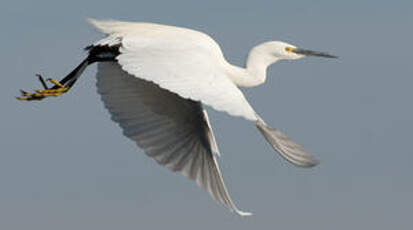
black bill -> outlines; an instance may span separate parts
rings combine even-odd
[[[339,57],[323,52],[321,52],[309,50],[299,48],[295,48],[297,49],[292,50],[292,52],[303,55],[308,56],[313,56],[329,58],[337,58]]]

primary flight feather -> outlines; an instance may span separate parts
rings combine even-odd
[[[49,96],[57,96],[68,91],[75,83],[88,65],[98,62],[97,83],[98,91],[113,120],[123,129],[123,133],[160,164],[193,180],[216,200],[241,216],[251,214],[240,211],[232,201],[223,180],[217,161],[219,152],[207,113],[202,105],[206,105],[234,116],[240,116],[255,123],[259,131],[277,152],[287,160],[295,165],[302,167],[315,166],[318,162],[301,147],[279,131],[268,126],[256,113],[245,98],[239,88],[252,87],[265,83],[267,67],[279,60],[296,60],[307,56],[336,57],[329,54],[301,49],[287,43],[276,41],[267,42],[254,47],[249,53],[245,68],[234,66],[226,61],[218,44],[210,37],[204,33],[189,29],[158,24],[116,21],[100,21],[90,19],[91,24],[107,36],[88,47],[89,55],[77,68],[59,82],[53,79],[49,79],[55,86],[48,88],[43,78],[39,77],[45,89],[30,93],[23,91],[20,100],[40,100]]]

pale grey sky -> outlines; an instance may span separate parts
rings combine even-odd
[[[65,1],[5,1],[0,6],[0,62],[2,66],[0,140],[0,229],[99,229],[322,229],[410,229],[413,210],[412,150],[410,144],[413,128],[412,87],[413,68],[411,62],[413,33],[411,29],[413,3],[409,1],[217,1]],[[122,136],[120,128],[110,120],[96,92],[95,66],[91,66],[69,94],[37,103],[21,103],[14,99],[20,88],[33,89],[39,86],[33,74],[41,73],[48,77],[62,78],[86,56],[82,49],[101,36],[85,21],[87,17],[155,22],[183,26],[204,31],[217,40],[230,63],[242,65],[249,49],[258,43],[269,40],[284,40],[297,46],[330,52],[339,56],[338,60],[311,58],[299,61],[277,63],[269,69],[266,85],[244,91],[249,101],[268,123],[292,137],[320,160],[321,164],[313,169],[301,169],[290,165],[275,153],[249,122],[210,110],[210,117],[223,156],[219,159],[226,182],[233,199],[241,209],[254,212],[251,218],[239,218],[216,203],[192,182],[159,166],[136,148],[134,143]]]

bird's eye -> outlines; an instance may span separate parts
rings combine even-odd
[[[285,50],[286,52],[291,53],[295,50],[294,49],[293,47],[286,47]]]

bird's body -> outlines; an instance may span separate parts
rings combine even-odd
[[[102,22],[92,20],[92,24],[109,36],[95,43],[94,46],[110,46],[121,45],[121,54],[117,58],[118,62],[126,72],[157,84],[164,88],[176,93],[182,97],[202,102],[209,105],[218,110],[225,111],[233,115],[242,116],[251,120],[256,120],[255,113],[230,77],[230,68],[235,68],[226,61],[217,43],[206,34],[188,29],[163,25],[143,23],[126,23],[114,21]]]
[[[97,88],[106,107],[112,115],[112,119],[120,125],[125,135],[137,143],[148,156],[152,157],[160,164],[193,180],[208,192],[212,197],[240,215],[250,215],[239,210],[232,201],[225,186],[216,158],[219,152],[208,116],[202,105],[207,105],[235,116],[240,116],[255,123],[259,130],[276,151],[293,164],[303,167],[311,167],[318,163],[315,159],[287,137],[269,126],[259,117],[250,105],[239,88],[256,86],[265,82],[267,67],[278,60],[289,59],[298,59],[308,55],[330,57],[334,56],[323,53],[299,49],[286,43],[276,41],[264,43],[252,49],[248,57],[245,68],[234,66],[227,62],[218,44],[209,36],[204,33],[185,28],[147,23],[90,20],[92,24],[107,36],[88,47],[89,55],[78,67],[51,89],[39,90],[37,94],[29,94],[23,91],[24,97],[19,99],[30,100],[41,99],[47,96],[60,95],[60,90],[66,92],[76,81],[87,66],[98,61]]]

